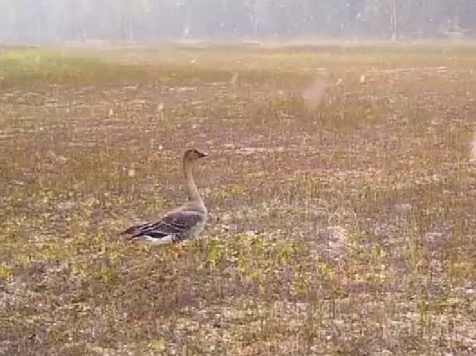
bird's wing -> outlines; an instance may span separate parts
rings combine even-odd
[[[171,212],[166,215],[160,220],[154,223],[150,223],[133,226],[122,233],[131,235],[130,239],[144,237],[154,239],[170,239],[170,242],[179,242],[189,237],[189,235],[193,228],[204,221],[204,217],[200,212],[193,210],[180,210]]]

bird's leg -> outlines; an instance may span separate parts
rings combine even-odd
[[[200,252],[202,253],[206,253],[206,247],[207,247],[205,243],[205,240],[203,238],[199,238],[198,241],[198,247]]]

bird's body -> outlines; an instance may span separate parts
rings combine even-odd
[[[189,238],[196,237],[203,229],[207,218],[200,212],[195,210],[179,208],[177,211],[172,211],[168,213],[158,221],[153,223],[148,223],[134,226],[124,231],[124,234],[129,234],[131,239],[140,239],[150,243],[159,245],[173,243],[179,243]]]
[[[207,155],[195,149],[185,151],[183,162],[183,167],[188,187],[190,197],[190,201],[178,208],[168,212],[159,221],[152,223],[147,223],[133,226],[123,232],[123,234],[129,235],[129,239],[136,240],[140,240],[155,245],[176,244],[199,235],[203,231],[207,218],[207,210],[202,199],[199,194],[193,178],[193,166],[195,161]]]

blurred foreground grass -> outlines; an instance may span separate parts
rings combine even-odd
[[[97,51],[11,50],[0,53],[0,355],[465,355],[476,353],[476,315],[475,174],[468,157],[476,106],[475,56],[469,51],[363,49],[295,53],[276,49],[238,51],[163,48]],[[185,147],[196,146],[212,153],[196,177],[212,216],[203,240],[185,244],[185,255],[176,258],[167,249],[125,244],[116,233],[134,222],[153,219],[184,198],[179,160]],[[300,92],[317,78],[329,87],[317,110],[309,113],[303,106]]]

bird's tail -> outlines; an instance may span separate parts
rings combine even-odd
[[[151,224],[146,223],[145,224],[141,224],[135,225],[119,233],[123,236],[126,235],[125,238],[128,240],[132,240],[139,236],[141,232]]]
[[[138,230],[138,226],[133,226],[129,228],[120,232],[120,235],[134,235]]]

